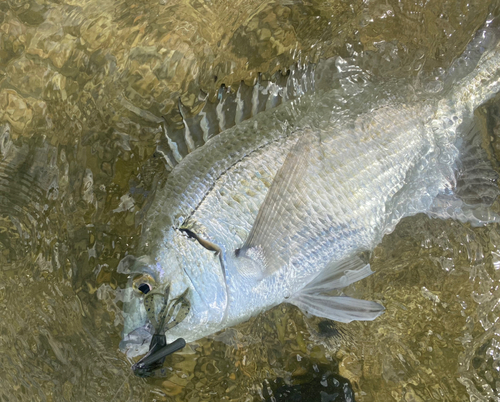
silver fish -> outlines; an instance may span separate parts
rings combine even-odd
[[[404,98],[393,94],[407,91],[407,84],[370,85],[350,93],[348,97],[337,88],[314,92],[260,113],[212,138],[186,156],[174,167],[164,187],[157,190],[144,231],[143,256],[124,258],[118,270],[130,275],[130,286],[124,292],[124,337],[120,347],[131,356],[145,353],[155,329],[150,322],[168,310],[166,297],[144,306],[145,293],[153,291],[160,295],[167,289],[170,297],[182,296],[186,301],[182,321],[168,326],[167,342],[181,337],[190,342],[236,324],[283,302],[291,303],[312,314],[339,321],[372,320],[384,312],[384,308],[376,302],[356,299],[342,295],[340,289],[372,274],[369,264],[360,257],[361,252],[373,249],[404,217],[423,212],[435,217],[460,219],[478,225],[499,220],[489,209],[484,197],[468,203],[456,187],[457,175],[472,186],[476,184],[465,168],[458,172],[456,163],[462,149],[472,148],[482,155],[478,141],[480,134],[474,119],[474,110],[500,90],[500,47],[496,42],[485,51],[485,42],[493,42],[480,37],[468,52],[479,59],[476,67],[461,77],[456,73],[448,89],[441,91],[439,99],[432,95]],[[480,183],[493,200],[498,192],[494,175]]]

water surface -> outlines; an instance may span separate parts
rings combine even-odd
[[[0,399],[7,401],[110,401],[246,401],[306,395],[321,386],[329,400],[347,400],[351,389],[357,401],[493,401],[500,400],[500,229],[497,224],[481,228],[419,216],[404,220],[375,250],[370,260],[375,274],[347,291],[367,299],[382,300],[387,312],[374,322],[343,325],[302,315],[295,307],[283,305],[194,345],[167,359],[167,377],[144,380],[131,375],[131,363],[118,349],[122,327],[120,292],[128,280],[115,270],[121,258],[135,249],[146,212],[157,184],[168,180],[169,165],[156,150],[162,143],[162,127],[154,119],[166,114],[175,119],[178,97],[187,105],[195,105],[200,89],[215,97],[220,85],[253,84],[261,72],[265,79],[297,62],[305,63],[336,56],[357,61],[369,75],[386,80],[404,78],[412,81],[416,91],[439,91],[442,75],[498,4],[493,1],[281,1],[89,0],[85,1],[9,0],[0,4],[0,322]],[[482,109],[489,151],[498,160],[500,113],[495,99]]]

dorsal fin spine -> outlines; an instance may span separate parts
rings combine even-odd
[[[227,129],[264,111],[278,106],[282,103],[292,100],[309,92],[314,89],[314,64],[297,64],[284,74],[280,71],[274,74],[270,81],[264,81],[260,74],[254,85],[249,87],[242,81],[235,92],[223,84],[219,88],[215,102],[210,101],[208,94],[201,91],[195,108],[199,111],[194,113],[191,108],[178,101],[178,117],[173,113],[165,119],[164,130],[166,144],[159,144],[158,149],[165,158],[168,165],[171,169],[187,155],[202,145],[212,137]]]

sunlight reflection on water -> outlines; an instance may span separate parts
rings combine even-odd
[[[115,271],[120,259],[136,247],[142,222],[157,185],[168,177],[168,168],[155,150],[163,132],[155,117],[175,112],[179,96],[186,105],[194,105],[200,88],[214,97],[219,85],[252,84],[261,71],[266,77],[300,60],[316,62],[319,58],[359,56],[360,63],[374,76],[419,79],[421,71],[436,74],[458,56],[497,3],[480,0],[474,2],[356,1],[313,2],[205,1],[73,1],[11,0],[0,3],[0,350],[1,400],[115,400],[244,401],[272,395],[306,394],[320,385],[329,396],[348,379],[357,401],[388,400],[424,401],[500,400],[500,268],[500,234],[496,225],[480,228],[418,216],[404,221],[374,251],[371,264],[376,274],[349,290],[383,301],[387,312],[374,322],[337,325],[314,318],[306,318],[292,306],[280,306],[232,329],[191,345],[166,360],[168,377],[144,381],[131,375],[131,364],[118,349],[123,323],[119,295],[128,280]],[[486,123],[493,155],[498,161],[500,116],[497,101],[486,107]]]

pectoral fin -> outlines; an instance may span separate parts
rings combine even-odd
[[[287,263],[290,253],[290,238],[297,232],[297,228],[305,223],[303,215],[307,209],[305,205],[307,197],[304,193],[303,183],[307,174],[310,174],[311,159],[318,156],[316,154],[319,150],[319,139],[313,132],[308,130],[302,134],[287,156],[282,166],[276,175],[263,203],[260,207],[255,221],[244,245],[234,253],[238,257],[259,260],[260,266],[264,266],[263,277],[271,274]]]

